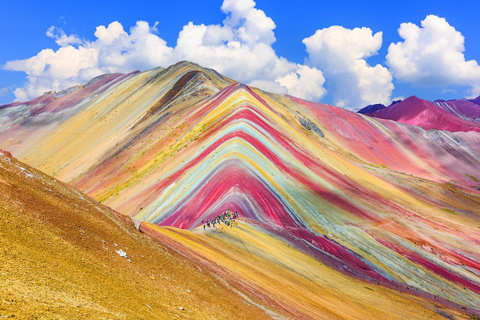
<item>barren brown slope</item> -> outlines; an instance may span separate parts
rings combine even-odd
[[[0,152],[0,317],[12,316],[23,319],[37,318],[102,319],[174,319],[179,318],[202,319],[231,319],[236,318],[263,319],[270,317],[246,297],[242,298],[230,288],[228,282],[199,267],[164,244],[155,242],[150,238],[136,230],[128,218],[119,215],[70,187]],[[121,257],[116,251],[121,249],[127,254],[127,258]]]

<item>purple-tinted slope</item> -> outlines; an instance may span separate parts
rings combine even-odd
[[[369,105],[363,108],[356,112],[363,114],[367,114],[375,112],[379,110],[385,109],[386,107],[385,105],[381,104],[372,104],[374,105]]]
[[[480,105],[468,100],[464,99],[458,100],[448,100],[450,101],[438,100],[434,101],[435,104],[446,111],[455,115],[467,121],[480,121]]]
[[[470,101],[478,105],[480,105],[480,96],[476,98],[471,100]]]
[[[453,132],[464,131],[462,132],[473,131],[480,132],[480,124],[475,122],[463,119],[452,113],[445,110],[434,103],[412,96],[405,100],[387,108],[366,114],[367,115],[373,117],[392,120],[407,124],[419,126],[427,130],[432,129],[444,130]]]

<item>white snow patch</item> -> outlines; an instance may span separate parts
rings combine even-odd
[[[20,168],[25,174],[26,175],[31,178],[33,177],[33,176],[28,170],[24,168],[19,166],[19,170]]]
[[[116,251],[118,255],[119,253],[119,256],[124,257],[122,258],[128,259],[127,253],[121,249],[117,250]]]

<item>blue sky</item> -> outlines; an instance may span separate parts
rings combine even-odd
[[[127,72],[132,68],[149,68],[154,63],[168,64],[180,59],[196,60],[205,66],[215,68],[233,78],[271,91],[284,92],[327,103],[333,103],[355,110],[367,103],[384,102],[393,98],[415,95],[429,100],[459,98],[477,94],[480,87],[480,72],[477,64],[465,62],[480,59],[480,32],[477,15],[480,3],[471,1],[280,1],[256,0],[252,7],[252,0],[227,0],[222,8],[223,1],[142,1],[141,5],[127,1],[79,1],[74,3],[55,1],[19,1],[8,0],[0,2],[0,66],[0,105],[15,100],[15,89],[18,97],[30,98],[48,86],[58,90],[70,85],[84,82],[90,76],[103,72]],[[63,46],[94,48],[100,53],[97,63],[82,70],[69,70],[68,77],[59,71],[55,73],[37,73],[34,80],[26,78],[26,72],[33,74],[25,62],[13,64],[7,62],[35,57],[46,48],[56,52]],[[198,51],[190,42],[176,49],[179,34],[189,22],[193,22],[189,31],[193,35],[200,30],[200,25],[224,27],[233,34],[215,37],[215,43],[201,44],[208,57],[197,57]],[[94,34],[99,26],[107,27],[116,20],[130,37],[128,45],[123,44],[101,45]],[[390,43],[407,42],[398,33],[399,25],[409,22],[417,26],[425,35],[415,44],[396,49],[396,56],[387,61]],[[248,54],[243,61],[237,61],[238,52],[226,49],[228,42],[239,42],[252,57],[271,56],[271,60],[255,61],[251,70],[244,71],[241,65],[249,65]],[[137,21],[147,21],[149,32],[157,37],[143,42],[134,37],[131,28],[139,25]],[[465,39],[463,52],[461,43],[445,57],[440,37],[448,43],[457,43],[462,35]],[[111,57],[116,57],[115,48],[122,54],[132,52],[124,64],[121,59],[111,64]],[[219,63],[212,46],[221,47],[223,59],[230,54],[232,59]],[[439,51],[417,59],[424,48],[429,46]],[[150,56],[165,48],[163,59],[154,59]],[[434,16],[428,20],[429,27],[422,27],[421,23],[429,14]],[[245,15],[256,13],[249,26]],[[62,43],[59,39],[63,36],[75,35]],[[353,28],[370,28],[371,34],[366,29],[354,33]],[[247,36],[237,31],[246,26]],[[65,78],[54,83],[53,75]],[[230,60],[235,60],[236,66],[226,66]],[[406,63],[402,57],[407,53],[411,54]],[[303,40],[309,38],[309,52]],[[156,48],[149,48],[150,41],[155,41]],[[45,68],[61,68],[46,63]],[[109,62],[102,65],[102,54]],[[258,38],[251,39],[255,33],[262,33]],[[336,39],[344,39],[339,42],[343,47],[339,48]],[[222,22],[230,16],[230,24]],[[314,37],[316,30],[324,30]],[[49,37],[46,33],[53,26]],[[256,25],[259,20],[266,23]],[[415,68],[415,72],[404,69]],[[358,38],[360,43],[352,44]]]

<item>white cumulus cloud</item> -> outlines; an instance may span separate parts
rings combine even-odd
[[[261,10],[256,8],[254,0],[225,0],[220,9],[227,15],[222,24],[209,25],[188,23],[179,34],[176,47],[169,47],[166,42],[157,35],[157,24],[150,26],[147,22],[139,21],[127,32],[119,22],[113,22],[106,26],[98,26],[94,34],[97,40],[91,41],[82,40],[74,35],[66,35],[62,29],[54,27],[48,29],[47,36],[53,38],[60,47],[56,51],[52,49],[44,49],[35,56],[24,60],[9,61],[4,66],[5,70],[21,71],[27,73],[27,82],[23,88],[17,88],[14,92],[18,101],[30,99],[50,90],[58,91],[73,85],[84,83],[93,77],[104,73],[143,70],[160,66],[165,67],[181,60],[189,60],[214,69],[227,76],[244,83],[281,93],[287,93],[308,99],[317,100],[327,94],[322,85],[325,81],[322,71],[314,67],[309,67],[292,62],[276,54],[272,46],[276,39],[274,34],[275,22]]]
[[[98,53],[98,60],[97,67],[108,72],[127,72],[139,69],[142,70],[160,66],[165,66],[173,62],[172,55],[173,49],[167,46],[166,42],[155,34],[156,30],[156,23],[152,28],[146,21],[138,21],[135,26],[130,29],[130,34],[125,32],[122,25],[118,22],[111,22],[108,27],[102,26],[97,27],[95,34],[97,41],[85,44],[95,49]]]
[[[463,52],[465,51],[463,35],[447,22],[444,18],[429,14],[421,23],[420,27],[412,23],[402,23],[397,31],[403,40],[395,44],[393,43],[388,47],[387,62],[393,75],[401,81],[424,86],[432,86],[464,85],[471,87],[471,94],[477,97],[480,93],[480,67],[475,60],[466,61]]]
[[[298,64],[296,70],[283,76],[279,77],[273,81],[263,80],[254,80],[249,84],[252,86],[261,88],[266,91],[278,93],[289,94],[296,97],[300,97],[307,100],[316,101],[325,96],[327,92],[323,85],[326,82],[322,72],[316,68],[311,68],[307,66]]]
[[[282,77],[280,77],[275,81],[286,88],[287,88],[289,94],[299,97],[305,97],[310,100],[314,101],[319,99],[325,95],[326,91],[323,87],[325,80],[321,71],[315,68],[311,68],[307,66],[300,65],[297,71],[288,74]]]
[[[94,77],[104,73],[121,72],[128,72],[139,69],[146,69],[163,65],[167,65],[173,61],[171,55],[174,49],[167,47],[166,42],[154,34],[155,26],[151,27],[145,21],[138,21],[135,26],[130,29],[130,34],[124,31],[120,23],[114,22],[107,26],[99,26],[95,33],[96,41],[81,41],[75,36],[67,36],[61,29],[52,27],[47,31],[47,35],[55,39],[60,48],[56,51],[52,49],[45,49],[29,59],[9,61],[3,66],[7,70],[26,72],[28,80],[24,87],[13,90],[17,100],[22,101],[33,98],[51,90],[59,91],[72,86],[84,83]]]
[[[269,45],[276,41],[273,30],[276,26],[272,19],[265,15],[264,11],[255,8],[255,2],[252,0],[225,0],[223,3],[221,9],[225,13],[230,15],[225,19],[224,24],[227,28],[236,29],[236,33],[239,39],[246,44],[249,45],[257,43],[264,43]]]
[[[80,39],[75,35],[73,35],[67,36],[63,30],[63,29],[55,27],[56,26],[52,26],[47,30],[46,35],[51,38],[56,40],[55,41],[60,47],[71,45],[78,45],[82,43],[82,40]]]
[[[317,30],[314,35],[303,40],[307,51],[310,65],[321,69],[327,79],[328,88],[335,105],[350,109],[357,109],[373,103],[389,103],[393,88],[392,77],[388,69],[381,65],[370,66],[365,59],[371,56],[376,55],[382,44],[382,32],[378,32],[373,35],[370,28],[361,28],[347,29],[340,26],[334,26]]]
[[[4,68],[7,70],[22,71],[26,73],[28,81],[23,88],[18,88],[13,92],[18,100],[24,100],[33,98],[51,90],[58,91],[77,84],[88,79],[79,79],[79,70],[91,68],[95,66],[97,61],[98,53],[95,49],[83,47],[75,48],[69,45],[61,48],[56,51],[49,49],[45,49],[41,51],[35,56],[28,59],[11,61],[7,62]]]

